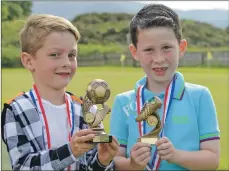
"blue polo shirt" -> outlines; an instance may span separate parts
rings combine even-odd
[[[166,121],[164,128],[164,136],[168,137],[176,149],[188,151],[196,151],[200,149],[200,143],[206,141],[217,139],[219,139],[219,129],[215,105],[210,92],[206,87],[185,82],[182,74],[176,71],[176,76],[175,87],[172,102]],[[135,89],[136,89],[141,85],[145,85],[147,78],[143,76],[136,84],[134,90],[129,91],[119,94],[115,97],[110,120],[110,133],[117,138],[121,146],[127,148],[126,156],[130,158],[130,152],[140,135],[137,122],[134,120],[137,116],[136,97]],[[168,163],[166,160],[162,160],[159,169],[164,170],[185,170],[181,167],[172,163]],[[155,94],[147,89],[144,90],[144,97],[145,101],[148,101],[157,95],[163,102],[164,100],[165,93]],[[163,109],[164,105],[162,105],[161,109],[157,110],[162,121]],[[146,133],[150,132],[154,128],[146,124]],[[152,157],[156,147],[153,144],[152,148]],[[152,158],[149,164],[152,164]]]

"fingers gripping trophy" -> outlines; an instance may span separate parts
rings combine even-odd
[[[96,132],[96,135],[93,140],[93,143],[107,143],[112,142],[112,136],[106,134],[103,127],[102,129],[100,126],[101,122],[102,122],[107,114],[111,112],[111,111],[110,107],[106,104],[104,103],[109,99],[110,95],[110,90],[108,86],[107,82],[101,79],[95,79],[89,83],[87,88],[86,90],[86,94],[83,99],[82,109],[83,117],[84,120],[89,126],[92,130]],[[95,106],[93,105],[102,105],[102,109],[97,108],[95,112]]]
[[[158,139],[159,138],[159,134],[162,128],[162,123],[161,125],[160,117],[157,111],[157,110],[161,108],[162,104],[161,99],[155,96],[153,100],[153,101],[145,103],[140,113],[135,120],[137,122],[146,121],[149,126],[155,126],[153,130],[139,138],[138,141],[151,144],[154,145]]]

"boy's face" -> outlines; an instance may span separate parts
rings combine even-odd
[[[187,44],[186,40],[181,40],[180,45],[174,33],[174,32],[171,28],[161,27],[154,28],[150,28],[141,30],[138,31],[138,36],[137,49],[134,45],[130,45],[129,47],[133,57],[135,60],[139,61],[148,78],[149,79],[158,82],[165,82],[171,80],[175,72],[178,65],[179,58],[183,56],[185,52]]]
[[[43,45],[36,53],[34,58],[32,58],[32,70],[35,81],[40,84],[48,86],[55,89],[61,89],[67,86],[70,81],[74,75],[77,67],[77,62],[76,58],[77,52],[77,42],[73,34],[69,32],[51,32],[44,40]]]

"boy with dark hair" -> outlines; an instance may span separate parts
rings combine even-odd
[[[205,169],[214,170],[218,167],[220,154],[219,129],[215,105],[210,92],[207,87],[202,86],[185,82],[183,75],[176,71],[179,60],[185,53],[187,45],[187,41],[182,38],[180,21],[177,14],[171,9],[163,5],[157,4],[149,4],[140,10],[133,18],[130,24],[130,31],[132,42],[129,46],[129,48],[135,61],[139,61],[146,75],[137,82],[134,89],[117,95],[113,104],[110,125],[111,134],[117,138],[120,144],[119,154],[115,157],[116,170],[141,170],[145,169],[150,170],[173,170],[196,169],[200,170]],[[162,106],[158,111],[163,126],[160,133],[160,137],[154,145],[137,141],[139,137],[151,131],[155,127],[148,125],[145,120],[139,123],[135,121],[145,103],[152,100],[156,96],[162,100]]]

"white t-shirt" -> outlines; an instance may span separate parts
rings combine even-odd
[[[68,122],[66,106],[66,104],[58,105],[59,106],[54,105],[48,101],[43,99],[42,98],[42,103],[45,111],[48,123],[51,141],[51,147],[59,147],[67,143],[68,143],[68,132],[69,134]]]
[[[58,105],[54,105],[48,101],[43,99],[42,98],[42,103],[45,111],[48,123],[50,135],[51,143],[51,147],[59,147],[63,145],[68,143],[68,135],[70,130],[68,122],[67,112],[66,108],[66,104]],[[76,167],[74,163],[72,166],[71,164],[71,170],[74,170],[75,166]],[[67,170],[66,168],[65,170]]]

